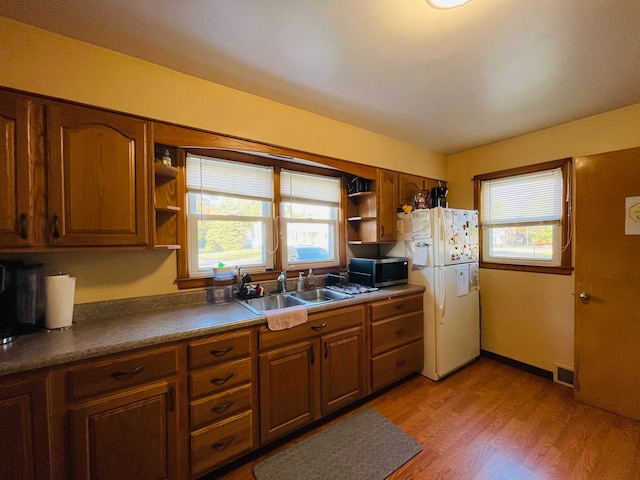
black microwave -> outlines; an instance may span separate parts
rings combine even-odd
[[[371,287],[382,287],[394,285],[405,284],[408,282],[408,259],[404,257],[363,258],[358,257],[351,258],[349,270],[349,281]]]

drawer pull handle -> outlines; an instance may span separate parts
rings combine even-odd
[[[213,356],[220,357],[225,355],[231,351],[233,350],[233,346],[230,346],[224,349],[215,349],[210,351],[209,353]]]
[[[322,323],[321,325],[317,326],[311,326],[311,328],[315,331],[320,331],[324,329],[327,325],[326,323]]]
[[[227,411],[235,402],[233,401],[228,401],[228,402],[222,405],[211,407],[211,411],[215,413],[223,413]]]
[[[402,368],[406,364],[405,359],[401,359],[396,362],[396,367]]]
[[[234,375],[234,373],[231,373],[226,376],[227,377],[221,378],[215,378],[211,379],[211,383],[216,385],[219,386],[224,384],[230,380]]]
[[[217,451],[220,451],[226,449],[235,439],[235,435],[231,435],[224,439],[211,445],[211,448]]]
[[[402,329],[398,329],[396,332],[396,336],[403,336],[406,332],[406,331],[403,327]]]
[[[404,304],[399,304],[395,306],[395,309],[400,310],[404,309]]]
[[[120,371],[114,372],[111,376],[117,380],[121,380],[130,379],[141,373],[146,368],[143,366],[139,366],[134,369],[135,370],[127,371]]]

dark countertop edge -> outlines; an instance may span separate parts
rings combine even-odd
[[[187,340],[237,329],[266,324],[266,316],[256,314],[236,301],[224,305],[208,304],[185,306],[96,320],[85,320],[64,331],[41,332],[20,336],[15,341],[0,348],[0,376],[22,373],[89,359]],[[408,284],[384,288],[374,292],[356,295],[352,298],[308,307],[309,314],[424,291],[424,286]]]

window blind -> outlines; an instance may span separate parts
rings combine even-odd
[[[482,200],[481,210],[482,228],[490,228],[507,225],[514,226],[519,226],[547,224],[560,224],[562,215],[562,172],[560,168],[551,170],[501,179],[490,180],[482,182],[481,190]]]
[[[273,167],[255,165],[197,156],[189,154],[187,158],[187,190],[192,193],[203,193],[223,195],[232,195],[239,198],[256,199],[273,202]]]
[[[280,175],[281,181],[281,196],[284,201],[300,201],[307,202],[311,201],[316,204],[320,204],[338,207],[340,203],[340,179],[336,178],[296,172],[286,170],[282,170]]]

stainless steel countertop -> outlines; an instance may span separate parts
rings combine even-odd
[[[207,304],[120,315],[107,318],[81,320],[67,330],[42,332],[19,336],[16,340],[0,348],[0,375],[23,372],[111,354],[129,351],[145,347],[164,344],[266,323],[266,317],[256,314],[237,302],[224,304]],[[310,314],[316,312],[424,291],[424,287],[415,285],[400,285],[354,296],[350,298],[307,308]]]

